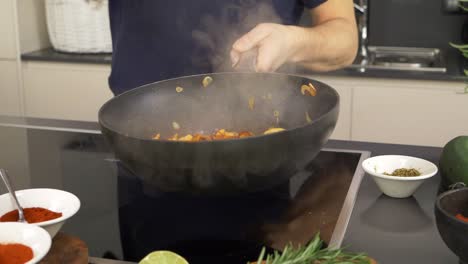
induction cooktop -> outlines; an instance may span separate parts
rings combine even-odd
[[[256,193],[249,193],[232,196],[200,196],[172,193],[159,193],[146,186],[134,177],[128,176],[124,170],[119,173],[119,227],[124,260],[137,262],[150,252],[156,250],[171,250],[183,256],[191,263],[244,263],[256,259],[263,246],[267,251],[280,250],[289,243],[296,245],[304,245],[319,233],[326,245],[333,248],[340,247],[350,218],[361,180],[364,174],[359,165],[370,154],[365,152],[329,149],[323,149],[316,158],[303,167],[287,182],[272,189]]]
[[[269,251],[280,250],[289,243],[296,245],[308,243],[318,232],[328,247],[336,248],[341,246],[364,173],[360,166],[361,162],[370,156],[370,152],[338,149],[324,149],[303,168],[298,168],[297,173],[286,182],[272,189],[255,193],[249,193],[232,196],[201,196],[173,193],[161,193],[139,181],[114,162],[109,162],[113,157],[96,124],[68,123],[66,127],[58,121],[51,126],[50,122],[35,119],[31,121],[0,123],[2,135],[8,136],[8,142],[15,146],[15,151],[2,159],[11,158],[12,172],[29,179],[28,188],[46,187],[62,189],[73,193],[79,197],[82,205],[79,212],[65,224],[62,231],[77,236],[87,243],[91,257],[90,263],[116,263],[120,261],[137,262],[152,250],[172,250],[185,257],[191,264],[202,263],[243,263],[257,259],[263,246]]]

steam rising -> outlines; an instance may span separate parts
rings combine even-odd
[[[230,51],[233,44],[236,40],[251,30],[257,25],[264,22],[275,23],[281,23],[281,19],[275,10],[271,1],[262,1],[244,0],[236,4],[227,5],[222,12],[220,16],[208,15],[201,18],[200,28],[192,32],[192,36],[195,42],[200,46],[200,50],[212,55],[212,57],[208,59],[214,72],[220,72],[233,71],[230,58]],[[245,64],[240,70],[253,70],[253,64]],[[196,63],[200,63],[198,53],[191,60]],[[253,62],[252,53],[248,62]]]
[[[236,70],[232,68],[230,53],[233,43],[260,23],[281,23],[282,20],[274,8],[273,2],[269,0],[265,1],[243,0],[236,4],[227,5],[220,16],[209,15],[201,18],[200,28],[192,32],[192,37],[205,53],[211,54],[212,58],[206,58],[212,67],[213,72],[254,71],[256,51],[243,55]],[[278,92],[279,89],[273,89],[273,96],[267,95],[269,89],[260,78],[252,78],[246,76],[229,82],[228,87],[221,88],[235,91],[239,94],[230,93],[225,96],[237,97],[235,101],[231,98],[225,98],[224,102],[211,102],[211,105],[204,105],[213,113],[226,111],[218,111],[229,101],[229,107],[233,113],[231,117],[224,116],[224,120],[230,118],[229,127],[238,130],[247,130],[253,128],[245,127],[245,123],[254,124],[256,119],[271,120],[271,122],[259,122],[271,127],[280,125],[288,106],[285,103],[288,92]],[[297,84],[293,84],[285,77],[274,85],[287,89],[298,89]],[[249,101],[253,99],[264,107],[258,107],[250,112],[243,110],[249,108]],[[196,53],[192,60],[195,64],[200,62]],[[263,131],[269,127],[263,127]],[[211,118],[215,120],[219,118]]]

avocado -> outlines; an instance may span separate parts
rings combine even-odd
[[[468,187],[468,136],[460,136],[453,139],[446,144],[443,149],[439,163],[440,174],[442,178],[441,185],[441,189],[446,190],[450,189],[450,186],[457,183],[463,183]]]

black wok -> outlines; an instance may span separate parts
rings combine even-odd
[[[315,157],[334,129],[338,117],[339,107],[339,97],[334,89],[318,81],[296,76],[270,73],[218,73],[214,74],[191,76],[162,81],[140,87],[115,97],[102,106],[99,113],[99,121],[103,133],[113,149],[117,158],[130,170],[145,183],[163,191],[176,191],[196,193],[226,193],[251,192],[273,187],[288,180],[296,170]],[[247,138],[215,141],[193,142],[177,142],[165,140],[176,133],[182,135],[202,132],[208,134],[222,128],[232,131],[252,131],[256,136]],[[317,90],[317,96],[304,95],[301,92],[301,85],[311,83]],[[285,131],[263,136],[264,131],[271,127],[283,127]],[[205,76],[211,76],[214,81],[206,88],[202,86],[202,81]],[[249,98],[255,98],[254,109],[249,109]],[[156,133],[161,133],[161,140],[151,140]],[[173,128],[173,121],[181,127],[178,131]],[[179,93],[175,90],[177,86],[182,87],[183,91]]]

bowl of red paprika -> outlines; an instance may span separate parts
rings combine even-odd
[[[26,221],[30,224],[39,226],[45,229],[50,235],[53,238],[67,220],[77,213],[80,207],[80,200],[73,194],[62,190],[52,189],[26,189],[24,190],[16,191],[16,194],[20,203],[23,208]],[[18,212],[9,194],[7,193],[0,196],[0,223],[5,222],[16,222],[18,219]]]
[[[51,236],[42,228],[29,224],[14,222],[8,223],[0,223],[0,263],[17,264],[31,264],[39,262],[48,252],[51,246]]]
[[[460,264],[468,264],[468,188],[463,188],[447,191],[439,195],[435,204],[435,212],[437,228],[442,239],[445,243],[460,259]]]

